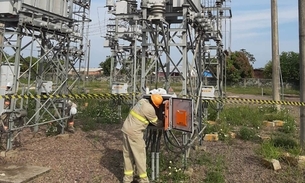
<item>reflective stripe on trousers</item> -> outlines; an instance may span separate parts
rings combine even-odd
[[[143,173],[138,176],[141,178],[147,178],[147,173]]]
[[[126,171],[123,173],[127,176],[132,176],[133,175],[133,171]]]
[[[133,171],[125,171],[124,174],[126,176],[133,176]],[[141,178],[146,178],[147,177],[147,173],[143,173],[138,176]]]

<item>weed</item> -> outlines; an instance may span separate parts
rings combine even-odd
[[[275,147],[279,147],[283,148],[287,150],[288,149],[293,149],[298,148],[298,143],[292,138],[286,135],[282,136],[277,136],[272,138],[272,142]]]
[[[89,106],[80,108],[79,113],[77,116],[77,120],[78,119],[85,122],[82,122],[82,128],[84,131],[88,131],[93,130],[97,128],[102,124],[116,124],[121,123],[121,122],[127,115],[129,110],[129,106],[121,106],[121,113],[118,112],[118,106],[113,106],[113,102],[111,101],[99,100],[88,100]]]
[[[233,87],[227,86],[226,88],[227,92],[229,92],[241,94],[248,94],[261,95],[262,93],[262,88],[265,95],[272,95],[272,88],[267,86],[263,88],[257,87]],[[299,94],[299,92],[298,90],[290,89],[285,89],[285,93],[288,94]]]
[[[47,126],[46,132],[46,136],[51,136],[58,135],[59,131],[58,127],[60,126],[56,124],[58,123],[49,123]]]
[[[178,160],[178,156],[173,157],[175,158],[165,156],[160,154],[160,160],[159,158],[160,166],[160,170],[162,170],[158,181],[161,182],[170,182],[189,181],[189,180],[190,177],[186,174],[184,173],[184,169],[182,164],[181,161]],[[150,165],[147,169],[147,172],[150,174],[152,170],[151,171]],[[150,159],[147,159],[147,160],[148,165],[152,164],[151,163]]]
[[[194,163],[200,165],[200,166],[204,166],[207,168],[205,177],[204,182],[211,183],[221,183],[225,182],[224,173],[225,168],[226,168],[224,160],[222,156],[205,152],[200,154],[197,152],[198,153],[195,159],[194,158]]]
[[[269,114],[265,114],[263,120],[270,121],[272,121],[278,119],[277,115],[278,117],[278,115],[274,113],[267,113]]]
[[[238,106],[236,107],[229,107],[224,109],[220,115],[220,119],[227,122],[229,125],[236,126],[247,126],[254,127],[256,128],[261,126],[262,124],[263,118],[259,108],[255,107],[247,106]]]
[[[282,153],[281,149],[277,147],[275,147],[272,141],[264,141],[259,148],[255,150],[258,155],[264,158],[269,159],[279,159]]]
[[[258,140],[257,130],[252,128],[245,127],[241,127],[239,131],[238,135],[240,138],[240,139],[244,140],[248,140],[253,141]]]
[[[209,171],[211,172],[207,172],[206,176],[205,183],[224,183],[225,181],[224,177],[222,173],[223,172],[215,171]]]
[[[197,157],[195,163],[202,166],[203,165],[212,164],[211,156],[207,153],[203,153],[200,155],[198,155],[198,159]]]

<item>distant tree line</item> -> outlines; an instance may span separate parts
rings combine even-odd
[[[227,65],[226,69],[227,81],[234,82],[236,82],[243,78],[252,78],[253,76],[253,69],[251,63],[255,62],[255,59],[253,55],[245,50],[246,49],[241,49],[243,50],[233,52],[226,59]],[[100,63],[99,66],[104,69],[103,70],[105,76],[109,76],[110,75],[111,65],[111,57],[108,57],[105,61]],[[216,72],[216,67],[211,66],[209,69],[211,69],[215,74]]]
[[[280,65],[279,65],[283,82],[286,82],[294,84],[295,86],[299,86],[300,81],[300,77],[299,75],[300,71],[299,60],[299,53],[298,53],[291,51],[289,52],[282,52],[280,55]],[[264,76],[267,78],[272,78],[272,61],[270,61],[265,65],[264,70]]]

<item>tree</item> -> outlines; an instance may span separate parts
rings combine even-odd
[[[20,70],[21,72],[25,72],[29,67],[30,63],[31,60],[32,64],[37,62],[38,58],[34,57],[27,56],[29,57],[24,58],[24,60],[21,60],[22,66],[21,64]]]
[[[100,68],[103,68],[103,74],[106,76],[110,76],[111,68],[111,57],[109,57],[103,62],[102,62],[99,64]]]
[[[253,64],[256,60],[256,59],[253,54],[249,53],[251,52],[246,51],[246,49],[241,49],[240,51],[245,54],[249,61],[250,62]]]
[[[282,77],[284,82],[288,82],[293,83],[298,85],[300,80],[299,75],[299,70],[300,72],[299,65],[299,53],[296,53],[292,51],[288,52],[282,52],[280,55],[280,66]],[[264,76],[267,78],[272,78],[272,61],[270,61],[265,65],[264,72]]]
[[[245,51],[238,51],[232,52],[230,56],[226,59],[227,64],[226,73],[226,77],[228,82],[238,82],[240,79],[245,78],[252,78],[254,74],[252,65],[250,64],[249,55],[248,56],[249,53],[244,50]],[[250,54],[252,58],[250,59],[255,60],[254,56],[251,54]]]

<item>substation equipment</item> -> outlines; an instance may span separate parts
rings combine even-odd
[[[174,148],[178,152],[183,152],[183,160],[185,164],[191,145],[198,140],[200,144],[205,126],[204,122],[208,115],[209,99],[224,97],[225,66],[225,59],[230,51],[230,34],[232,13],[230,6],[231,1],[225,0],[146,0],[139,1],[131,0],[124,0],[120,1],[106,0],[106,6],[110,15],[105,36],[106,41],[104,46],[110,48],[111,70],[110,85],[115,87],[119,85],[127,86],[126,93],[141,93],[147,97],[146,91],[148,87],[152,89],[163,88],[169,93],[175,79],[175,73],[179,73],[179,82],[182,86],[180,93],[176,93],[176,98],[165,95],[163,97],[167,102],[157,112],[167,125],[162,130],[152,127],[148,128],[146,140],[148,151],[151,147],[152,180],[158,179],[158,160],[160,148],[160,140],[163,133],[165,139],[164,144]],[[222,103],[216,103],[212,108],[218,111],[222,108]],[[135,104],[138,95],[134,95],[133,99],[130,103]],[[162,117],[167,112],[166,119]]]
[[[89,17],[91,0],[0,0],[0,65],[1,73],[0,82],[1,86],[0,91],[1,95],[19,94],[26,95],[46,95],[69,94],[78,89],[79,82],[83,80],[79,70],[86,61],[88,50],[88,35],[86,34],[90,21]],[[38,97],[34,99],[36,100],[23,98],[13,98],[8,101],[0,98],[1,128],[1,139],[6,139],[6,149],[8,150],[12,148],[21,130],[28,127],[34,131],[38,131],[39,125],[54,123],[59,125],[59,130],[63,131],[66,125],[66,121],[70,116],[68,109],[68,98],[54,97],[55,98],[44,97]],[[68,81],[68,72],[74,73],[74,78]],[[5,125],[8,129],[4,130]]]

